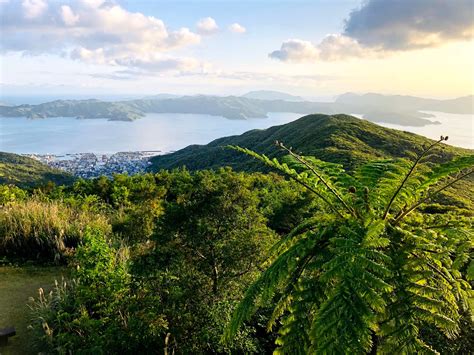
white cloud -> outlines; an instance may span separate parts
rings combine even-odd
[[[365,49],[355,40],[349,37],[337,34],[330,34],[325,37],[317,46],[319,53],[319,58],[326,61],[339,60],[343,60],[352,57],[356,57],[367,56],[371,55],[369,50]]]
[[[105,3],[105,0],[78,0],[86,6],[94,8],[98,8],[99,7]]]
[[[283,42],[280,49],[272,52],[269,55],[269,57],[275,59],[283,61],[301,61],[314,60],[318,59],[319,55],[319,51],[311,42],[298,39],[290,39],[284,42]]]
[[[43,0],[23,0],[22,3],[22,7],[24,12],[24,16],[25,18],[32,19],[41,16],[46,10],[48,6],[48,4]]]
[[[73,59],[78,59],[85,62],[89,63],[98,64],[115,64],[112,62],[107,63],[103,48],[99,48],[92,50],[82,47],[73,49],[69,55]]]
[[[215,33],[218,32],[219,28],[216,22],[213,18],[209,17],[207,17],[199,20],[196,25],[198,33],[204,35],[210,35]]]
[[[118,70],[111,73],[103,74],[92,74],[93,77],[116,80],[132,80],[138,78],[147,78],[163,76],[165,71],[167,76],[196,75],[206,73],[212,66],[208,63],[202,62],[194,58],[176,58],[167,56],[155,55],[151,55],[146,58],[134,58],[118,60],[116,64],[128,68],[123,70]]]
[[[152,62],[151,55],[155,58],[175,49],[200,43],[201,36],[184,27],[174,30],[168,29],[161,19],[136,12],[131,12],[111,1],[95,0],[72,0],[66,5],[53,1],[49,5],[43,0],[24,0],[20,7],[18,2],[11,2],[3,5],[2,10],[5,14],[0,25],[0,29],[5,36],[0,43],[0,52],[20,52],[33,55],[54,53],[68,56],[73,59],[89,63],[115,65],[137,65]],[[181,69],[188,60],[170,59],[166,63],[161,59],[161,65],[155,66],[157,70],[167,70],[172,67]]]
[[[65,25],[69,26],[73,26],[75,24],[79,21],[79,16],[75,14],[72,10],[70,6],[64,5],[62,6],[61,7],[61,16],[63,21]]]
[[[246,28],[241,25],[238,23],[234,23],[229,26],[229,30],[233,33],[242,34],[246,32]]]
[[[269,54],[270,58],[282,61],[292,61],[297,62],[323,60],[324,61],[329,61],[342,60],[353,57],[370,56],[376,55],[373,51],[366,49],[359,45],[359,43],[351,38],[338,34],[329,34],[320,43],[316,45],[308,41],[297,39],[291,39],[284,42],[279,50],[274,51]]]

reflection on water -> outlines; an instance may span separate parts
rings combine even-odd
[[[415,133],[433,139],[439,139],[440,135],[449,136],[449,140],[445,143],[455,146],[474,149],[474,115],[468,114],[451,114],[439,112],[424,111],[422,112],[433,114],[435,117],[429,119],[433,121],[438,121],[442,124],[436,125],[429,125],[421,127],[407,126],[378,122],[377,124],[386,127]],[[360,118],[364,116],[354,114],[355,116]]]
[[[17,153],[60,154],[84,152],[113,153],[120,151],[158,150],[164,152],[168,152],[180,149],[192,144],[206,144],[215,139],[226,136],[241,134],[252,129],[262,129],[291,122],[303,115],[292,113],[271,113],[267,119],[231,120],[215,116],[192,114],[149,114],[145,117],[133,122],[108,121],[101,119],[80,120],[73,118],[53,118],[33,120],[22,118],[0,118],[0,150]],[[474,149],[474,115],[447,114],[436,112],[430,112],[436,116],[433,120],[441,121],[441,125],[431,125],[423,127],[410,127],[391,124],[378,123],[383,126],[420,134],[436,140],[440,135],[449,135],[448,144]]]
[[[114,153],[120,151],[133,151],[156,150],[167,152],[180,149],[192,144],[206,144],[215,139],[225,136],[241,134],[252,129],[261,129],[290,122],[302,116],[301,114],[287,113],[270,113],[268,118],[264,119],[236,120],[229,120],[222,117],[194,114],[149,114],[145,117],[133,122],[108,121],[103,119],[92,119],[80,120],[73,118],[52,118],[32,120],[25,118],[0,118],[0,151],[6,151],[16,153],[60,154],[84,152],[107,153]]]

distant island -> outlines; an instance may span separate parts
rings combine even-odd
[[[423,111],[435,111],[447,113],[466,114],[474,114],[474,95],[447,100],[428,99],[410,96],[371,94],[360,95],[349,93],[341,95],[333,102],[323,102],[303,101],[300,97],[273,91],[253,91],[241,96],[230,96],[224,97],[203,95],[187,96],[157,95],[139,99],[109,102],[95,99],[81,100],[58,100],[36,105],[0,106],[0,116],[7,117],[24,117],[35,119],[53,117],[75,117],[81,119],[96,119],[100,118],[115,121],[133,121],[142,117],[149,113],[206,114],[236,120],[260,118],[266,118],[269,112],[286,112],[306,114],[316,113],[331,114],[344,113],[361,115],[369,121],[396,124],[406,126],[423,126],[438,123],[429,119],[435,116]]]

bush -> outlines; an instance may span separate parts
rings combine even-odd
[[[55,288],[47,296],[40,288],[39,297],[31,300],[32,320],[32,327],[39,342],[38,347],[43,351],[63,354],[70,353],[97,354],[114,353],[129,354],[138,352],[151,353],[162,347],[161,339],[167,324],[160,314],[159,301],[148,295],[138,294],[127,270],[127,260],[122,250],[113,248],[100,230],[87,229],[75,255],[74,262],[77,266],[72,281],[57,283]]]
[[[25,191],[13,185],[0,185],[0,208],[1,208],[6,205],[15,201],[22,200],[26,198],[27,194]]]
[[[59,201],[45,202],[35,197],[29,200],[13,202],[0,209],[0,254],[10,257],[15,257],[33,259],[42,259],[60,261],[70,254],[72,248],[76,247],[81,239],[87,226],[95,228],[105,233],[109,233],[111,228],[106,218],[102,215],[80,210],[69,206]]]

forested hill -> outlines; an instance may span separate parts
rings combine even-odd
[[[59,100],[36,105],[0,106],[0,117],[26,117],[34,119],[52,117],[73,117],[94,119],[105,118],[110,120],[131,121],[138,119],[150,113],[204,114],[239,120],[261,118],[266,118],[270,112],[287,112],[298,113],[303,115],[315,112],[334,114],[341,112],[356,113],[373,122],[381,122],[409,126],[424,126],[438,123],[433,114],[423,111],[437,111],[447,113],[456,113],[473,114],[473,96],[449,100],[438,100],[401,96],[389,96],[374,94],[369,94],[361,96],[350,94],[341,95],[336,102],[323,102],[299,101],[298,97],[276,92],[261,91],[249,93],[241,97],[231,96],[226,97],[201,95],[176,97],[165,95],[150,97],[142,99],[110,102],[91,99],[87,100]]]
[[[272,157],[280,157],[283,153],[277,150],[274,144],[276,140],[281,141],[306,155],[313,155],[323,160],[340,163],[349,168],[355,165],[372,159],[396,157],[409,157],[412,153],[420,151],[422,146],[433,142],[429,139],[412,133],[382,127],[376,124],[347,115],[332,115],[314,114],[305,116],[293,122],[279,126],[274,126],[264,130],[252,130],[241,135],[221,138],[213,141],[207,145],[192,145],[176,152],[161,156],[154,157],[152,161],[154,170],[174,168],[184,166],[192,170],[230,166],[237,170],[245,170],[250,171],[259,169],[263,166],[248,157],[224,148],[228,145],[238,145]],[[470,150],[445,145],[444,150],[437,150],[438,158],[447,158],[457,154],[470,154]]]
[[[215,140],[207,145],[192,145],[173,153],[152,158],[152,170],[171,169],[186,166],[189,170],[213,169],[225,166],[229,166],[236,170],[251,171],[267,170],[261,163],[248,156],[227,148],[228,144],[248,148],[271,157],[280,157],[285,154],[274,145],[277,140],[305,155],[314,156],[322,160],[342,164],[349,169],[373,159],[394,158],[400,157],[411,158],[425,147],[431,144],[433,140],[411,133],[382,127],[376,124],[347,115],[333,115],[313,114],[284,125],[271,127],[265,130],[253,130],[238,136],[225,137]],[[459,183],[455,188],[448,191],[444,198],[462,200],[465,207],[474,206],[474,194],[470,193],[474,188],[474,178],[472,177]],[[431,161],[446,161],[457,155],[474,154],[472,150],[454,147],[443,144],[441,148],[436,148],[430,157]],[[447,136],[450,132],[444,132]]]
[[[51,181],[57,184],[64,184],[69,183],[74,179],[68,174],[56,169],[51,168],[44,164],[31,158],[26,157],[12,153],[0,152],[0,184],[13,184],[24,187],[41,185]]]

